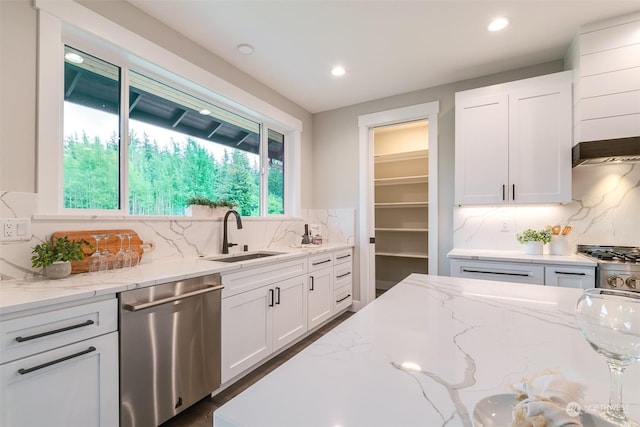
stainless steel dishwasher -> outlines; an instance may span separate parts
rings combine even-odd
[[[221,347],[221,282],[219,273],[185,280],[122,292],[119,297],[120,301],[119,319],[120,323],[120,427],[147,427],[159,425],[209,394],[220,385]]]

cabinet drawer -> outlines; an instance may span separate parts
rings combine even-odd
[[[289,261],[277,262],[268,265],[252,268],[243,268],[239,271],[227,274],[223,273],[221,278],[224,288],[222,291],[222,298],[228,297],[262,287],[307,273],[307,258],[301,258]]]
[[[595,267],[580,267],[553,265],[547,265],[545,268],[545,285],[550,286],[569,287],[581,289],[591,288],[595,287]]]
[[[100,335],[117,330],[117,299],[113,299],[65,308],[0,322],[0,364]]]
[[[334,289],[338,289],[351,283],[352,283],[352,266],[349,262],[348,264],[344,264],[340,265],[334,267]]]
[[[309,273],[320,269],[331,267],[333,266],[333,252],[326,252],[320,254],[309,257]]]
[[[544,285],[544,266],[531,264],[513,263],[508,262],[504,263],[453,259],[451,262],[451,276],[456,277],[462,277],[478,279]]]
[[[345,263],[352,262],[353,257],[351,248],[348,249],[336,251],[334,253],[334,265],[336,265]]]
[[[336,290],[334,293],[334,313],[335,313],[348,307],[352,304],[352,286],[347,286]]]

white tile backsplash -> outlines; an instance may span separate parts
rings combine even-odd
[[[594,244],[640,246],[640,163],[623,163],[615,165],[585,165],[573,169],[572,202],[564,205],[493,207],[455,207],[454,212],[454,248],[506,250],[518,250],[522,248],[515,238],[515,234],[527,228],[540,229],[553,224],[569,225],[574,227],[568,237],[572,248],[577,244]],[[501,231],[504,222],[511,229],[507,232]],[[545,253],[550,249],[545,244]]]

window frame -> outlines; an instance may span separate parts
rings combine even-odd
[[[64,45],[68,45],[116,65],[121,68],[121,106],[129,106],[129,68],[261,124],[260,154],[260,210],[258,218],[273,217],[285,218],[300,215],[300,149],[302,125],[301,121],[220,78],[86,8],[72,1],[52,2],[36,0],[35,5],[39,12],[38,59],[38,144],[37,181],[39,197],[38,214],[47,215],[124,217],[132,219],[145,217],[128,214],[128,139],[128,114],[120,115],[120,209],[106,210],[72,209],[64,208],[63,191],[63,161]],[[284,134],[285,140],[285,163],[284,214],[268,214],[268,129]]]

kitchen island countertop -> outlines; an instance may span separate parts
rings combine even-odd
[[[491,395],[511,392],[510,385],[549,369],[586,384],[583,408],[603,407],[608,401],[608,371],[604,358],[593,351],[576,328],[574,307],[582,291],[574,289],[413,274],[213,413],[215,427],[360,426],[472,426],[472,413],[476,402]],[[632,417],[640,416],[640,368],[637,364],[627,368],[623,398]]]

